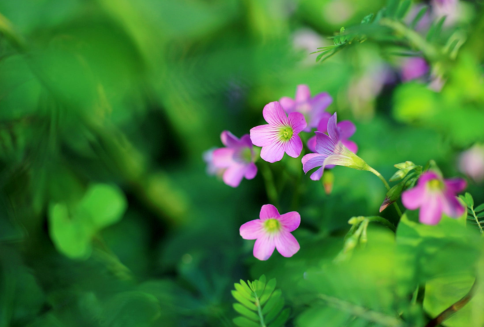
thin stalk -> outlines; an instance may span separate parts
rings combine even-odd
[[[266,191],[268,196],[269,200],[273,205],[278,206],[278,199],[277,190],[275,185],[273,176],[272,172],[267,163],[262,163],[261,172],[264,179]]]
[[[477,278],[468,293],[461,299],[455,303],[453,304],[441,313],[435,318],[428,322],[425,326],[426,327],[435,327],[440,325],[440,324],[466,305],[472,298],[476,289],[477,285]]]
[[[389,185],[383,176],[377,171],[371,167],[370,166],[368,170],[377,176],[383,183],[387,189],[388,192],[390,190],[390,186]],[[397,212],[400,217],[402,216],[402,213],[397,203],[395,202],[394,201],[394,206]]]
[[[260,320],[261,327],[266,327],[266,326],[262,312],[261,306],[260,304],[259,297],[258,297],[256,292],[254,290],[254,292],[256,303],[255,303],[258,309],[258,312]]]
[[[476,222],[480,229],[481,235],[482,233],[483,235],[484,231],[474,210],[474,208],[470,207],[472,208],[468,208],[472,211],[472,214],[474,218],[476,221]]]

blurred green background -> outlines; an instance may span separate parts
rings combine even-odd
[[[268,262],[258,262],[252,255],[252,243],[241,239],[237,231],[242,223],[258,218],[260,207],[268,202],[261,174],[233,189],[207,173],[202,154],[210,148],[221,147],[220,134],[225,129],[240,137],[262,121],[263,106],[284,96],[293,97],[298,84],[308,84],[313,94],[328,92],[335,100],[328,110],[356,123],[357,133],[351,138],[359,145],[358,155],[388,178],[395,173],[394,164],[408,160],[423,165],[433,158],[447,177],[466,176],[457,170],[459,153],[484,140],[484,93],[482,76],[484,20],[480,3],[459,1],[459,17],[442,31],[442,39],[456,34],[466,42],[450,62],[429,62],[432,71],[413,81],[402,81],[401,72],[406,58],[391,55],[382,44],[369,41],[344,50],[323,63],[316,63],[316,48],[332,44],[331,36],[343,26],[358,24],[365,15],[381,10],[386,1],[298,0],[1,0],[0,13],[0,326],[230,326],[234,313],[230,291],[239,279],[259,278],[260,274],[276,277],[289,305],[294,307],[292,319],[309,304],[295,287],[305,272],[339,253],[352,216],[377,215],[386,190],[377,178],[369,173],[338,167],[333,170],[335,177],[333,192],[327,196],[320,182],[313,182],[303,175],[300,160],[287,157],[271,166],[279,192],[278,211],[299,210],[303,225],[294,233],[301,245],[300,254],[285,260],[276,252]],[[476,204],[484,202],[483,185],[469,180],[468,191],[473,194]],[[300,326],[324,325],[308,312],[299,321]],[[441,91],[428,88],[436,74],[445,82]],[[384,247],[389,236],[375,227],[375,237]],[[396,223],[397,216],[391,207],[382,214]],[[388,262],[381,252],[365,262]]]

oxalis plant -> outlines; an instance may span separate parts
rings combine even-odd
[[[234,308],[240,316],[232,321],[238,326],[282,326],[289,318],[298,326],[478,326],[484,325],[482,310],[484,295],[480,282],[484,277],[481,234],[484,233],[484,205],[476,205],[471,194],[460,195],[468,186],[464,179],[444,176],[434,160],[420,164],[409,161],[395,164],[396,172],[388,181],[358,154],[358,145],[350,139],[356,131],[356,125],[348,120],[338,121],[337,113],[330,113],[332,98],[327,92],[312,96],[308,85],[298,85],[294,98],[284,97],[265,106],[261,113],[266,124],[256,126],[239,138],[228,131],[223,131],[220,138],[224,146],[204,154],[210,173],[220,176],[227,185],[237,188],[244,178],[251,180],[261,171],[270,203],[263,205],[258,219],[248,221],[239,228],[240,236],[247,241],[255,240],[252,256],[262,261],[270,260],[275,248],[284,257],[297,257],[301,248],[315,246],[309,243],[301,245],[294,235],[304,218],[298,211],[280,212],[278,208],[288,206],[280,201],[276,181],[283,179],[271,165],[288,156],[300,160],[300,169],[314,182],[320,181],[328,194],[335,182],[332,167],[341,166],[371,173],[381,180],[387,190],[385,198],[381,199],[380,214],[366,213],[349,219],[350,228],[336,251],[312,267],[300,267],[285,285],[292,285],[290,290],[293,309],[286,307],[282,293],[275,290],[276,279],[266,282],[265,274],[257,280],[237,283],[232,293],[236,301]],[[445,21],[445,16],[432,23],[425,37],[415,30],[428,8],[421,8],[412,20],[405,22],[404,18],[411,7],[411,1],[391,1],[384,9],[363,19],[360,26],[340,30],[334,38],[334,45],[321,48],[317,60],[324,60],[344,49],[366,42],[377,42],[383,51],[398,50],[393,54],[420,57],[434,65],[436,78],[445,78],[445,67],[452,68],[463,40],[454,34],[443,42],[438,36]],[[383,216],[387,210],[395,210],[398,220],[392,222]],[[283,163],[282,174],[290,175],[293,168],[286,159]],[[269,275],[278,277],[278,271],[270,271]],[[279,265],[290,270],[294,265]],[[371,225],[381,225],[372,232]],[[297,179],[296,188],[304,181]],[[318,251],[331,251],[322,247]]]

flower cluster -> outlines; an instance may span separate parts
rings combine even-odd
[[[337,115],[326,112],[327,107],[333,102],[328,93],[320,93],[312,98],[307,85],[298,85],[295,99],[284,97],[277,101],[271,102],[263,108],[262,115],[266,123],[252,128],[249,134],[244,135],[239,139],[227,131],[222,132],[221,139],[225,147],[206,152],[204,158],[208,165],[208,173],[221,176],[227,185],[237,187],[243,178],[252,179],[257,175],[256,161],[258,156],[254,146],[261,147],[260,156],[264,161],[271,163],[281,161],[286,153],[291,158],[297,158],[303,153],[301,161],[304,173],[313,171],[309,178],[316,181],[322,179],[325,169],[330,169],[337,165],[372,172],[383,181],[388,190],[387,197],[397,206],[396,211],[401,213],[395,200],[401,193],[403,205],[410,210],[420,209],[420,221],[425,224],[433,225],[439,222],[443,213],[456,219],[465,212],[465,208],[456,197],[456,193],[460,192],[467,186],[463,179],[444,180],[441,175],[433,171],[422,172],[420,167],[413,180],[418,180],[417,186],[402,193],[407,180],[391,189],[385,179],[356,154],[358,150],[357,144],[349,139],[356,131],[356,126],[349,120],[337,122]],[[267,260],[276,248],[283,257],[290,257],[297,253],[300,247],[292,232],[297,229],[301,221],[300,214],[294,211],[281,215],[273,204],[262,205],[259,219],[247,222],[240,227],[240,235],[246,240],[256,240],[252,253],[258,260]],[[404,167],[395,166],[402,170],[394,176],[402,178],[412,169],[416,167],[412,162]],[[304,154],[303,139],[307,139],[306,147],[311,153]],[[315,129],[313,137],[301,137],[302,133],[311,133]],[[323,185],[327,188],[324,181],[332,180],[332,174],[328,174],[331,178],[323,178]]]

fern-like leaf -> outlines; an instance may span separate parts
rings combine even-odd
[[[284,309],[284,299],[280,290],[276,288],[276,280],[272,279],[267,282],[264,274],[257,280],[246,282],[242,280],[238,283],[234,284],[235,290],[232,291],[232,295],[238,302],[233,304],[234,310],[241,315],[233,320],[235,325],[241,327],[278,327],[283,326],[290,316],[290,308]]]
[[[464,196],[459,196],[459,197],[466,205],[468,210],[468,214],[467,218],[470,222],[474,223],[479,227],[481,234],[484,234],[484,218],[484,204],[482,204],[474,208],[474,200],[471,194],[467,192],[466,192]]]

